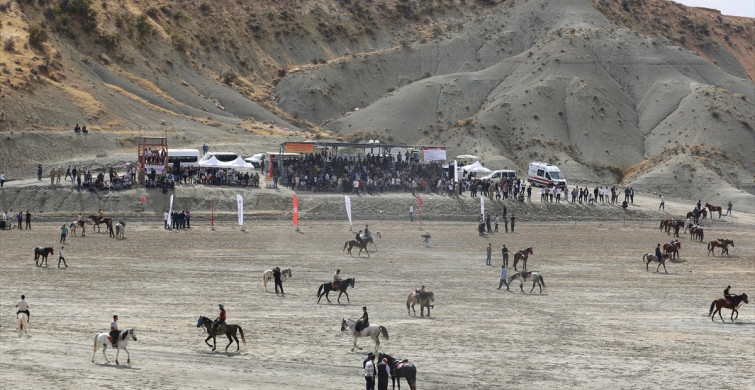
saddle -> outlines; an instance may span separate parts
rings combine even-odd
[[[527,278],[531,276],[532,272],[530,271],[522,271],[520,274],[522,277],[526,279]]]
[[[332,282],[331,284],[331,288],[334,290],[338,290],[340,287],[340,283],[338,282]]]

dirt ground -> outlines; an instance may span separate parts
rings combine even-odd
[[[640,256],[670,238],[658,231],[656,222],[519,223],[515,234],[498,233],[481,238],[468,222],[429,222],[421,233],[415,221],[373,221],[369,228],[381,232],[377,252],[353,258],[341,251],[344,241],[354,238],[346,222],[305,222],[296,233],[289,223],[269,221],[246,226],[246,233],[227,225],[212,231],[205,225],[177,232],[165,231],[159,223],[130,224],[123,241],[89,231],[86,238],[68,236],[65,250],[69,269],[56,269],[60,223],[35,224],[30,231],[0,231],[0,297],[5,308],[0,320],[0,381],[40,389],[81,388],[160,388],[355,389],[364,387],[361,362],[374,343],[360,338],[361,351],[350,352],[352,338],[339,330],[342,318],[356,319],[367,305],[372,323],[387,327],[391,339],[382,341],[381,350],[396,357],[409,358],[418,368],[418,389],[567,388],[751,388],[755,380],[751,367],[755,366],[755,305],[744,305],[735,324],[706,318],[710,304],[729,283],[733,292],[755,295],[753,225],[715,223],[707,228],[706,239],[728,237],[736,243],[729,257],[708,257],[704,245],[682,237],[681,260],[667,264],[668,274],[646,271]],[[541,271],[548,287],[544,294],[496,290],[501,263],[500,247],[505,243],[512,251],[534,247],[527,269]],[[238,352],[223,353],[225,338],[218,338],[220,352],[213,352],[203,343],[205,331],[196,327],[198,315],[217,316],[217,303],[225,303],[230,322],[243,326],[248,344]],[[119,314],[121,329],[135,327],[138,341],[129,343],[132,365],[106,364],[99,351],[91,364],[93,336],[108,329],[112,314]],[[318,285],[329,280],[337,267],[344,277],[356,277],[356,286],[348,291],[352,302],[315,303]],[[406,294],[423,284],[437,296],[430,319],[406,315]],[[285,282],[286,297],[274,295],[272,282],[264,292],[261,273],[272,266],[293,267],[293,278]],[[19,337],[15,330],[14,303],[25,293],[31,307],[31,335]],[[33,266],[33,248],[42,244],[56,247],[48,269]],[[494,247],[493,266],[485,266],[485,247],[490,242]],[[432,235],[432,246],[426,249],[420,236],[426,231]]]

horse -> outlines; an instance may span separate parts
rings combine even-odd
[[[365,236],[364,234],[361,235],[363,242],[365,242],[365,246],[370,243],[375,247],[374,251],[377,251],[377,246],[373,239],[374,235],[380,238],[382,238],[381,233],[380,231],[376,231],[373,235],[371,232],[369,236]]]
[[[125,239],[125,231],[126,223],[122,221],[120,221],[116,224],[115,228],[116,238],[119,239]]]
[[[664,268],[665,273],[668,273],[665,266],[665,261],[671,258],[669,254],[663,254],[659,260],[654,254],[647,253],[642,256],[643,261],[646,265],[646,271],[649,271],[649,264],[652,262],[659,262],[656,272],[658,272],[661,264]]]
[[[520,251],[514,254],[514,264],[515,272],[517,269],[517,264],[520,259],[524,260],[523,261],[523,270],[526,270],[526,264],[528,257],[529,254],[534,254],[533,251],[532,246],[528,248]]]
[[[23,334],[28,334],[29,327],[28,323],[28,319],[29,319],[27,314],[23,312],[17,314],[17,316],[19,327],[18,332],[20,338]]]
[[[100,232],[100,224],[105,224],[108,229],[112,226],[112,219],[108,217],[104,217],[100,218],[99,216],[91,215],[88,217],[91,222],[93,226],[93,228],[96,227],[98,232]]]
[[[513,280],[516,279],[520,281],[520,288],[521,292],[524,292],[523,288],[523,284],[525,281],[532,280],[533,284],[530,293],[533,291],[535,286],[539,286],[541,295],[544,288],[548,291],[543,278],[538,272],[517,272],[509,276],[507,282],[510,285]]]
[[[52,247],[36,247],[34,250],[34,258],[36,266],[42,266],[43,262],[47,267],[47,261],[48,255],[55,253]]]
[[[137,342],[137,338],[135,334],[135,328],[130,328],[120,334],[116,344],[116,364],[119,365],[118,356],[121,349],[125,350],[127,354],[127,364],[130,364],[130,354],[127,348],[129,338],[130,339]],[[107,363],[110,363],[105,353],[105,351],[110,344],[109,337],[109,333],[100,333],[94,337],[92,361],[94,364],[94,358],[99,347],[102,347],[102,353]]]
[[[416,368],[413,363],[409,362],[408,359],[396,359],[389,355],[382,353],[378,353],[378,361],[383,361],[383,358],[387,359],[391,372],[391,377],[394,390],[397,383],[400,390],[400,378],[402,377],[406,378],[411,390],[416,390]]]
[[[267,287],[266,286],[269,281],[273,279],[273,272],[270,268],[263,273],[263,285],[266,291],[267,291]],[[281,271],[281,281],[285,281],[287,278],[291,278],[292,276],[292,268],[288,267],[290,268],[283,268]]]
[[[416,317],[415,304],[419,304],[421,309],[421,317],[424,318],[424,308],[427,307],[428,311],[428,317],[430,317],[430,309],[434,307],[434,296],[433,292],[429,291],[423,292],[411,292],[407,297],[406,305],[407,307],[407,311],[411,316],[411,312],[409,311],[410,307]]]
[[[732,322],[735,320],[734,314],[738,319],[738,308],[742,302],[748,303],[748,296],[744,293],[740,295],[731,295],[731,304],[727,299],[723,298],[718,299],[713,301],[710,307],[709,314],[714,322],[715,313],[718,313],[723,323],[724,320],[721,315],[721,309],[726,308],[732,310],[731,318]]]
[[[349,303],[350,303],[349,297],[346,291],[348,287],[354,287],[355,283],[355,278],[349,278],[338,282],[339,286],[337,290],[339,291],[339,295],[337,300],[340,304],[340,295],[345,294]],[[333,290],[331,282],[327,282],[320,285],[317,294],[319,303],[322,297],[324,295],[329,303],[331,302],[328,297],[329,292]]]
[[[369,253],[367,249],[367,243],[374,243],[371,236],[369,238],[361,240],[361,244],[359,241],[355,240],[346,241],[343,250],[347,250],[348,245],[348,254],[353,257],[353,254],[351,252],[353,247],[359,247],[359,256],[361,256],[362,249],[366,252],[369,258]]]
[[[689,223],[685,229],[686,230],[684,231],[689,230],[690,234],[690,240],[698,239],[698,240],[702,242],[703,241],[704,233],[703,229],[700,227],[691,223]]]
[[[87,220],[78,220],[74,221],[69,225],[69,229],[74,237],[76,234],[77,227],[82,227],[82,237],[85,237],[85,233]]]
[[[671,241],[673,242],[663,244],[663,247],[664,253],[669,254],[671,255],[671,259],[678,259],[679,257],[679,251],[681,247],[681,243],[677,240],[675,241]]]
[[[712,217],[713,212],[717,211],[719,215],[719,219],[721,218],[722,208],[721,206],[717,206],[711,205],[708,203],[706,203],[705,206],[710,212]]]
[[[721,256],[725,253],[728,255],[728,245],[734,246],[733,240],[725,239],[717,239],[719,240],[710,241],[708,244],[708,255],[713,254],[715,257],[714,248],[718,247],[722,248]]]
[[[342,332],[348,330],[350,334],[354,336],[353,346],[351,350],[352,352],[356,348],[361,349],[363,348],[357,346],[357,339],[361,337],[371,337],[375,342],[375,353],[378,353],[380,342],[379,338],[381,335],[387,340],[389,340],[388,330],[384,326],[370,325],[359,331],[355,331],[355,327],[357,322],[350,319],[343,319],[341,329]]]
[[[205,343],[212,348],[212,352],[216,350],[216,336],[225,334],[229,341],[229,342],[225,349],[227,351],[228,347],[235,341],[237,345],[237,351],[240,351],[239,341],[236,335],[239,332],[243,343],[246,347],[246,342],[243,330],[239,325],[233,324],[219,324],[216,329],[213,330],[213,321],[206,317],[200,316],[197,322],[197,327],[201,327],[204,326],[209,336],[205,339]],[[207,342],[212,338],[213,340],[213,345],[211,345]]]

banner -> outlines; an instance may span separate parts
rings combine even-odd
[[[238,222],[239,226],[243,226],[243,218],[244,208],[243,199],[242,195],[238,194],[237,195],[238,216]]]
[[[454,175],[454,182],[458,182],[458,176],[457,163],[455,159],[453,163]]]
[[[296,194],[294,194],[293,197],[293,225],[297,227],[298,227],[298,199]]]
[[[170,202],[168,218],[168,224],[169,228],[172,228],[172,219],[173,207],[174,195],[171,195],[170,198]]]
[[[444,161],[447,159],[446,152],[445,148],[434,148],[425,147],[423,150],[423,157],[424,161],[428,162],[433,161]]]
[[[417,197],[419,210],[419,219],[420,231],[422,228],[422,201],[421,196],[418,195]]]
[[[286,142],[284,148],[285,152],[298,153],[314,153],[314,143],[306,143]]]
[[[484,201],[484,197],[480,197],[480,201],[481,213],[482,218],[484,218],[485,214],[485,208]]]
[[[352,214],[350,198],[348,195],[345,195],[345,203],[346,211],[348,218],[350,226],[351,229],[352,223]]]

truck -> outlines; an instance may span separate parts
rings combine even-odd
[[[530,185],[542,187],[553,185],[563,187],[567,187],[567,182],[559,168],[554,165],[536,161],[530,163],[528,170],[528,179]]]

